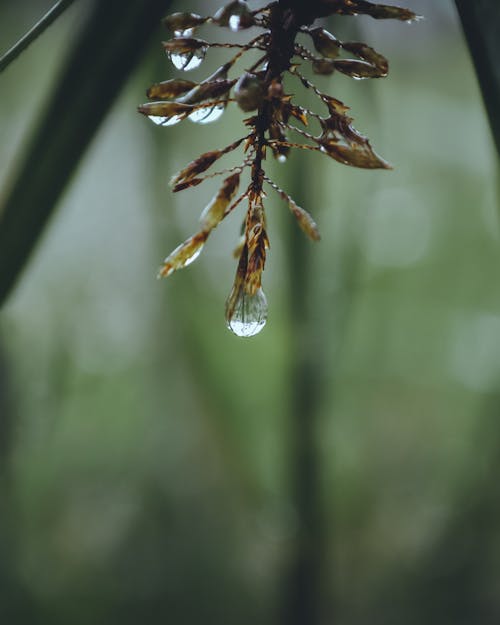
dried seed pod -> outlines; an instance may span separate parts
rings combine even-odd
[[[221,150],[215,150],[204,153],[190,163],[178,173],[172,177],[170,184],[175,187],[182,182],[189,182],[200,174],[210,168],[212,164],[218,160],[225,152]]]
[[[259,283],[259,287],[252,292],[248,287],[247,279],[248,263],[248,248],[246,242],[242,247],[235,278],[231,292],[226,301],[226,326],[236,335],[242,337],[248,337],[253,336],[260,332],[266,324],[268,307],[266,298]]]
[[[186,267],[197,259],[201,252],[205,242],[208,237],[208,232],[201,232],[190,237],[173,251],[165,260],[158,274],[158,277],[167,277],[177,270]]]
[[[328,144],[323,146],[326,153],[335,160],[339,162],[350,166],[367,169],[392,169],[391,165],[377,154],[373,150],[367,141],[366,145],[356,144],[347,145],[341,144]]]
[[[357,12],[361,12],[367,14],[376,19],[395,19],[408,22],[420,19],[420,17],[412,11],[405,8],[394,6],[379,4],[375,4],[362,0],[356,0],[352,3],[357,7]]]
[[[367,169],[392,169],[391,165],[372,150],[369,140],[364,137],[363,141],[355,142],[342,142],[338,140],[330,139],[320,139],[318,143],[326,154],[338,162],[350,166]]]
[[[178,79],[172,79],[154,84],[147,90],[147,97],[151,99],[174,99],[190,91],[197,86],[196,82]]]
[[[162,43],[164,50],[169,53],[175,53],[182,54],[192,52],[204,48],[208,48],[208,42],[203,39],[183,37],[181,38],[174,38]]]
[[[261,105],[264,98],[265,92],[263,84],[260,78],[254,74],[245,72],[239,79],[234,88],[234,96],[240,108],[245,112],[249,112],[256,109]]]
[[[255,23],[255,19],[247,3],[242,0],[236,0],[217,11],[213,18],[214,22],[221,26],[229,27],[234,32],[252,27]]]
[[[211,82],[204,82],[195,86],[178,101],[190,104],[195,104],[203,101],[220,99],[222,96],[226,96],[237,80],[219,80]]]
[[[302,107],[294,105],[290,105],[288,109],[290,115],[299,121],[305,126],[309,125],[308,124],[308,119],[306,111]]]
[[[370,47],[365,44],[357,42],[342,42],[342,48],[354,54],[363,60],[371,64],[380,71],[380,76],[386,76],[389,68],[387,59],[382,55]]]
[[[340,54],[341,42],[336,37],[326,30],[322,28],[317,28],[309,30],[309,34],[317,51],[324,57],[332,59],[336,58]]]
[[[333,114],[330,118],[320,120],[323,130],[322,135],[314,140],[320,145],[321,149],[331,157],[341,163],[352,166],[368,169],[392,169],[390,164],[373,151],[367,138],[358,132],[351,124],[351,118],[340,114]]]
[[[327,94],[322,94],[322,100],[327,106],[331,116],[333,117],[340,116],[345,116],[345,114],[349,109],[349,107],[339,100],[331,96],[325,95]]]
[[[150,120],[159,125],[168,126],[176,124],[186,117],[192,112],[193,108],[191,105],[176,102],[154,101],[139,106],[138,111],[148,117]]]
[[[376,4],[363,0],[330,0],[319,0],[321,10],[318,11],[318,17],[323,17],[334,14],[345,15],[350,15],[365,14],[377,19],[395,19],[408,22],[422,19],[412,11],[405,8],[380,4]]]
[[[333,61],[335,69],[346,75],[359,80],[361,79],[385,77],[388,72],[381,73],[379,69],[373,65],[365,61],[348,59],[342,59]]]
[[[204,209],[200,217],[203,231],[209,231],[216,227],[224,217],[227,208],[234,197],[238,189],[240,180],[240,173],[235,173],[224,180],[222,186],[216,195]]]
[[[176,12],[164,18],[163,23],[167,29],[173,32],[178,36],[181,36],[185,31],[189,31],[205,23],[209,19],[193,13],[188,13]]]
[[[162,43],[165,51],[168,55],[175,68],[187,71],[197,68],[201,64],[205,57],[208,47],[208,42],[199,39],[184,37],[178,37]]]
[[[249,207],[246,218],[245,231],[247,255],[247,264],[245,278],[245,288],[248,293],[252,295],[261,287],[261,276],[264,269],[266,257],[266,251],[269,247],[269,243],[265,229],[265,215],[261,197],[257,197],[249,199]]]
[[[289,199],[288,204],[291,211],[297,220],[300,227],[306,235],[314,241],[319,241],[321,237],[316,223],[307,211],[299,206],[290,198]]]
[[[178,187],[179,183],[191,182],[201,173],[202,173],[211,167],[211,165],[224,155],[236,149],[247,137],[239,139],[220,150],[211,151],[204,153],[190,163],[171,179],[170,183],[174,188]]]
[[[218,80],[216,81],[204,82],[194,88],[178,101],[194,104],[199,103],[189,118],[193,122],[203,124],[213,122],[220,118],[224,111],[226,106],[230,89],[236,81],[234,80]]]
[[[204,181],[204,178],[192,178],[188,180],[189,181],[179,183],[174,186],[173,185],[172,191],[175,193],[198,185]]]

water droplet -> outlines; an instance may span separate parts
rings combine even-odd
[[[407,24],[412,24],[415,22],[417,22],[425,20],[425,16],[421,15],[414,15],[416,16],[412,18],[407,20],[406,21]]]
[[[277,161],[280,163],[284,163],[288,160],[287,159],[286,155],[282,154],[279,154],[277,158]]]
[[[185,38],[191,38],[196,30],[193,28],[188,28],[184,30],[175,30],[174,32],[174,36],[178,38],[184,37]]]
[[[193,70],[200,66],[206,55],[206,47],[202,47],[197,49],[182,53],[176,52],[169,52],[168,54],[171,61],[176,68],[185,71]]]
[[[217,120],[221,117],[224,112],[225,108],[224,104],[219,104],[212,107],[209,107],[196,110],[188,116],[190,120],[195,123],[205,124],[213,122]]]
[[[227,327],[236,335],[240,337],[250,337],[259,333],[264,327],[266,323],[268,310],[266,297],[262,289],[258,289],[254,295],[250,295],[242,289],[237,300],[231,317],[226,319]]]
[[[230,16],[229,21],[229,25],[230,29],[234,32],[237,32],[240,28],[241,20],[241,16],[239,15],[234,14]]]
[[[165,126],[169,126],[174,125],[181,121],[183,118],[182,116],[176,115],[170,117],[151,115],[147,117],[154,123],[158,125]]]

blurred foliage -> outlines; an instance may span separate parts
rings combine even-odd
[[[283,603],[296,601],[305,585],[290,591],[300,540],[312,547],[317,615],[326,623],[390,625],[499,623],[500,505],[496,483],[499,457],[500,297],[497,287],[498,229],[495,194],[495,155],[475,77],[451,2],[420,1],[415,8],[427,18],[416,26],[359,20],[359,35],[391,60],[390,78],[370,84],[338,76],[324,79],[325,90],[351,104],[357,125],[395,166],[394,172],[358,172],[311,156],[275,166],[275,174],[317,218],[323,239],[317,246],[297,239],[287,208],[270,197],[269,227],[274,241],[264,279],[273,314],[261,335],[247,341],[233,337],[222,324],[223,305],[235,268],[230,254],[240,226],[238,216],[223,224],[196,264],[161,284],[154,279],[159,261],[193,225],[211,190],[194,189],[176,198],[166,187],[169,176],[201,151],[229,141],[242,116],[233,109],[202,131],[187,122],[170,129],[155,128],[134,112],[147,84],[173,75],[160,50],[160,29],[91,144],[23,278],[3,310],[0,325],[3,353],[0,365],[0,467],[0,622],[102,625],[147,622],[268,624],[290,621]],[[19,165],[19,147],[36,127],[82,19],[76,4],[1,76],[0,186],[8,189]],[[0,42],[7,49],[38,16],[40,4],[33,1],[0,6]],[[309,480],[299,487],[305,465],[297,450],[308,435]],[[209,2],[191,8],[205,14],[217,5]],[[353,19],[344,18],[332,29],[352,28]]]

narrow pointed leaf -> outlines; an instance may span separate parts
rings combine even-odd
[[[25,156],[18,169],[0,207],[0,304],[4,301],[24,266],[77,165],[115,99],[147,45],[160,19],[170,4],[170,0],[134,0],[124,3],[120,0],[93,3],[89,18],[76,38],[73,48],[66,53],[66,61],[58,82],[30,142]]]
[[[500,18],[500,3],[496,0],[455,0],[458,11],[470,51],[476,70],[484,101],[499,156],[500,154]]]

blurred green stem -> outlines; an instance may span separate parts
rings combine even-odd
[[[35,40],[75,1],[73,0],[59,0],[35,25],[0,58],[0,73],[8,66]]]
[[[290,433],[290,472],[292,505],[297,516],[298,527],[286,582],[283,623],[287,625],[317,625],[321,619],[321,596],[324,543],[323,515],[320,490],[320,464],[317,435],[319,408],[324,389],[325,371],[325,355],[321,324],[316,322],[314,311],[314,277],[311,267],[313,252],[311,243],[290,216],[287,243],[287,265],[291,281],[289,290],[290,328]],[[297,202],[310,208],[310,198],[306,198],[308,174],[308,160],[299,158],[296,154],[290,159],[287,190]]]
[[[499,156],[500,154],[500,20],[500,3],[496,0],[455,0],[458,11],[476,70],[484,101],[487,110],[494,139]]]
[[[6,298],[26,263],[58,201],[84,153],[144,50],[161,17],[172,3],[168,0],[134,0],[124,3],[119,0],[93,3],[89,20],[84,24],[72,51],[68,55],[62,74],[53,92],[45,112],[41,117],[12,186],[0,210],[0,306]]]
[[[34,623],[32,609],[32,602],[19,580],[16,573],[16,548],[17,542],[15,516],[12,493],[10,462],[13,443],[13,406],[8,362],[0,335],[0,619],[1,623],[27,622]]]

